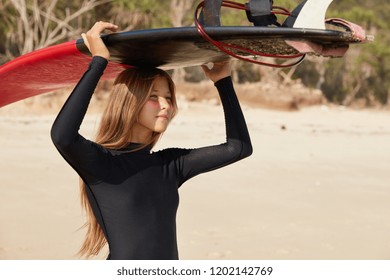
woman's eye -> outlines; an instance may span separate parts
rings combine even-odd
[[[157,100],[158,99],[156,95],[151,95],[149,98],[152,100]]]

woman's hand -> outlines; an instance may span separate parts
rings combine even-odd
[[[215,82],[231,75],[231,72],[230,61],[225,61],[221,62],[215,62],[212,68],[210,70],[206,65],[202,65],[202,68],[205,74],[209,79],[215,83]]]
[[[81,35],[83,39],[85,44],[89,50],[93,57],[94,56],[100,56],[109,60],[110,56],[109,50],[108,49],[101,38],[100,35],[105,29],[115,32],[118,28],[118,26],[108,22],[107,22],[100,21],[95,23],[91,29],[85,33],[82,33]]]

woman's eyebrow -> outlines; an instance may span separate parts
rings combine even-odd
[[[170,97],[172,97],[172,92],[170,91],[168,91],[164,93],[166,94],[166,95]],[[162,92],[160,90],[156,89],[152,89],[152,92]]]

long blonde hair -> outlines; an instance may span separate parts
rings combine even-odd
[[[103,113],[96,137],[96,143],[110,149],[120,149],[126,147],[129,143],[129,136],[143,106],[148,99],[156,78],[161,77],[166,78],[172,95],[172,105],[173,107],[172,118],[177,114],[177,107],[174,83],[169,75],[164,71],[156,68],[150,69],[144,69],[130,68],[120,73],[116,79],[109,97],[108,103]],[[84,226],[87,227],[86,235],[83,243],[78,253],[81,256],[89,257],[93,255],[97,255],[107,242],[103,231],[95,217],[87,197],[86,188],[86,184],[80,179],[81,204],[86,213],[86,222]],[[142,148],[148,146],[154,147],[161,135],[161,133],[154,132],[149,143],[143,143]]]

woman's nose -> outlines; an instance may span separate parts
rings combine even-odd
[[[169,109],[170,107],[170,102],[165,98],[161,98],[160,101],[160,108],[163,109]]]

